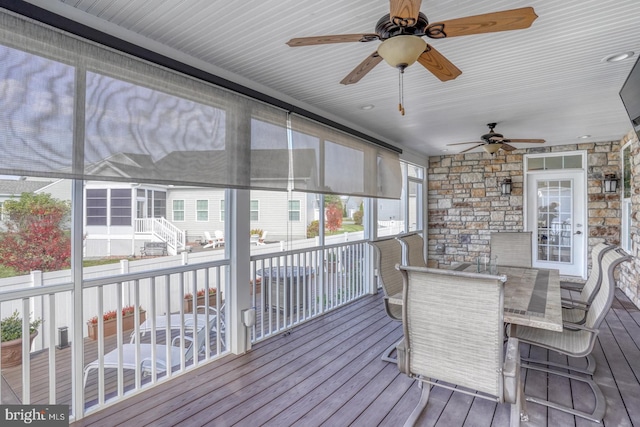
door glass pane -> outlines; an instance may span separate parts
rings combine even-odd
[[[565,263],[572,263],[573,243],[572,225],[573,211],[573,180],[542,180],[537,182],[537,209],[538,213],[537,230],[537,260]]]

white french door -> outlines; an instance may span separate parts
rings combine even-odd
[[[560,274],[586,278],[586,254],[587,239],[585,175],[583,170],[573,170],[563,169],[550,171],[528,172],[526,180],[526,194],[527,230],[532,231],[533,241],[533,266],[541,268],[552,268],[560,270]]]

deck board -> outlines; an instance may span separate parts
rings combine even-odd
[[[258,343],[246,355],[227,355],[88,416],[74,423],[74,427],[107,425],[164,426],[189,425],[236,426],[395,426],[402,424],[417,402],[421,392],[413,381],[398,371],[395,365],[381,361],[380,356],[384,349],[402,336],[401,325],[385,316],[380,295],[363,297],[353,303],[295,327],[290,334],[281,334]],[[598,365],[595,377],[607,399],[607,411],[602,426],[613,427],[640,425],[640,311],[618,290],[613,307],[606,317],[593,353]],[[506,427],[509,423],[509,406],[434,387],[426,410],[418,422],[418,426]],[[540,397],[567,402],[584,409],[594,402],[588,387],[579,383],[533,371],[523,370],[526,392]],[[600,425],[528,402],[530,421],[523,427],[566,426],[586,427]],[[566,362],[567,358],[545,350],[521,344],[521,355]],[[68,361],[63,357],[56,357],[62,370],[58,376],[59,400],[71,398],[61,388],[69,382]],[[3,371],[3,397],[15,390],[16,373]],[[40,387],[37,376],[32,378],[34,395],[45,399],[48,395],[47,387]],[[41,357],[44,361],[34,359],[34,369],[47,370],[46,357]],[[583,365],[582,361],[569,358],[570,364]]]

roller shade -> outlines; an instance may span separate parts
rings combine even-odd
[[[97,44],[0,9],[0,94],[0,145],[8,155],[0,157],[0,174],[98,180],[274,190],[298,189],[306,191],[400,198],[399,162],[397,154],[331,128],[294,115],[291,145],[286,111],[206,82]]]

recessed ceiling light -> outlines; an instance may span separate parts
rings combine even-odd
[[[591,137],[591,135],[587,134],[583,135],[582,135],[577,138],[581,139],[586,139]]]
[[[448,149],[442,149],[443,152],[447,152],[450,150]]]
[[[366,104],[368,105],[364,105],[360,107],[360,109],[365,110],[370,110],[374,108],[374,105],[370,104]]]
[[[634,51],[627,51],[627,52],[609,55],[604,58],[603,58],[602,62],[615,62],[622,61],[626,59],[630,58],[634,55]]]

